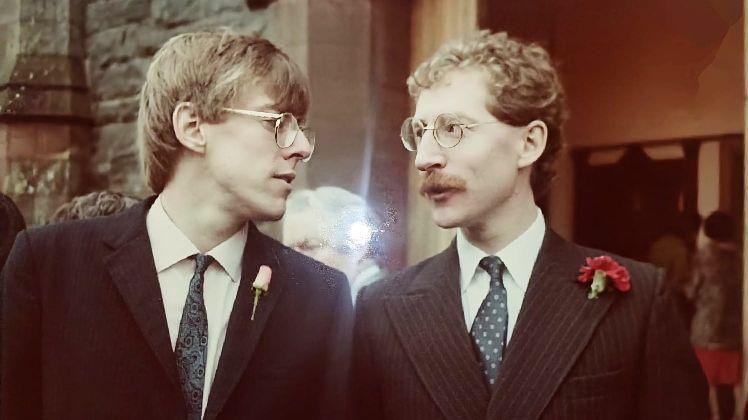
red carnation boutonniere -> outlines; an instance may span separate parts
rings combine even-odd
[[[590,283],[590,290],[588,294],[588,299],[597,299],[600,293],[614,288],[622,292],[628,292],[631,287],[629,271],[609,256],[599,256],[592,258],[586,258],[586,265],[582,266],[577,281],[581,283]]]
[[[260,297],[268,292],[270,282],[272,273],[271,268],[265,265],[260,266],[260,267],[256,278],[252,284],[255,293],[251,316],[251,320],[254,320],[256,310],[259,304]]]

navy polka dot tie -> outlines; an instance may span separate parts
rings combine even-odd
[[[187,420],[200,420],[202,416],[203,389],[204,385],[208,338],[208,323],[203,294],[204,273],[214,260],[211,256],[200,254],[195,256],[196,262],[195,272],[190,282],[176,342],[175,351],[178,372],[187,410]]]
[[[496,256],[489,256],[482,258],[478,266],[490,274],[490,289],[479,310],[471,328],[471,334],[476,348],[477,354],[484,369],[484,374],[489,388],[493,388],[497,380],[504,351],[507,333],[508,320],[507,295],[502,278],[504,266],[502,261]]]

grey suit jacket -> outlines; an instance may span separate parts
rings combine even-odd
[[[550,230],[546,233],[511,340],[507,347],[497,386],[492,393],[487,389],[464,322],[459,287],[459,265],[455,244],[439,254],[362,290],[357,301],[354,335],[354,373],[357,415],[358,419],[523,419],[708,419],[707,385],[680,321],[662,285],[661,272],[650,265],[614,256],[631,274],[632,289],[628,292],[607,292],[594,301],[587,298],[587,286],[574,281],[586,257],[605,255],[601,252],[568,243]]]

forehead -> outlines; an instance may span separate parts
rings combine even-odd
[[[415,119],[426,121],[432,121],[440,114],[444,113],[461,114],[476,118],[487,117],[491,116],[486,107],[488,99],[488,77],[483,70],[475,68],[454,69],[446,73],[431,87],[421,91],[416,101]]]
[[[269,96],[267,90],[255,84],[248,84],[242,88],[240,93],[238,94],[235,107],[242,109],[261,111],[275,111],[275,100]]]

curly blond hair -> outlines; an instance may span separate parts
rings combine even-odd
[[[241,35],[226,29],[218,31],[185,33],[169,39],[154,56],[141,91],[138,118],[138,141],[143,167],[149,187],[159,194],[171,177],[176,163],[183,150],[175,135],[172,123],[172,113],[179,102],[191,102],[195,107],[199,118],[209,123],[218,123],[226,116],[221,108],[234,106],[250,86],[262,87],[274,102],[278,112],[291,112],[302,123],[306,118],[310,99],[308,80],[297,65],[283,52],[269,41],[255,35]]]
[[[548,128],[547,144],[543,154],[533,166],[531,177],[531,185],[536,198],[545,194],[555,173],[554,162],[563,145],[561,137],[561,127],[567,115],[564,92],[558,75],[546,50],[535,43],[527,43],[508,36],[506,32],[492,33],[487,30],[481,30],[462,39],[444,44],[434,55],[420,65],[407,80],[410,95],[417,100],[421,90],[429,88],[440,81],[445,74],[455,69],[476,67],[484,70],[489,78],[489,102],[486,108],[499,120],[512,126],[523,126],[535,120],[542,120]]]

